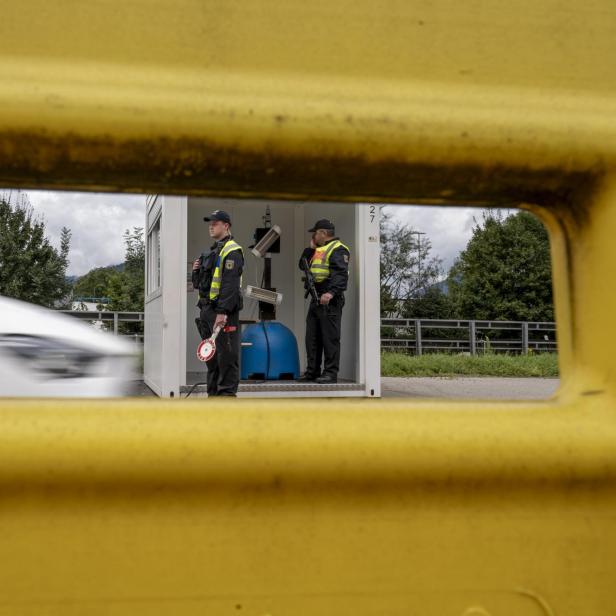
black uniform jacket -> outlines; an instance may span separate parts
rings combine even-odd
[[[332,293],[334,296],[343,297],[347,288],[348,280],[348,271],[350,254],[346,248],[340,246],[333,251],[330,256],[329,263],[330,275],[326,280],[315,284],[319,296],[327,292]],[[315,251],[309,247],[304,249],[299,262],[300,269],[302,269],[302,259],[305,258],[310,262]],[[338,241],[339,238],[332,238],[326,245],[334,241]]]
[[[216,314],[229,314],[240,310],[242,306],[241,285],[241,279],[244,263],[242,251],[236,250],[227,255],[221,269],[221,283],[220,292],[217,298],[211,302]],[[229,236],[212,245],[209,253],[203,253],[200,258],[200,268],[192,272],[192,279],[193,287],[199,290],[200,302],[208,303],[212,278],[220,252],[227,241],[233,238]]]

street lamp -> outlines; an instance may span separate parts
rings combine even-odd
[[[424,232],[416,231],[412,231],[411,234],[419,236],[417,237],[418,251],[418,284],[421,285],[421,236],[427,234]]]

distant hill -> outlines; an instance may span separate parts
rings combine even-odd
[[[119,264],[111,265],[103,267],[95,268],[86,274],[81,276],[73,275],[69,275],[65,277],[66,281],[73,286],[82,278],[90,273],[95,270],[104,270],[108,269],[117,271],[118,272],[123,272],[125,268],[125,263],[121,263]]]

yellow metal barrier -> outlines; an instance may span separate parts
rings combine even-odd
[[[421,403],[406,401],[187,401],[43,402],[3,400],[0,411],[0,614],[467,614],[605,614],[613,610],[616,542],[616,381],[611,354],[616,339],[614,278],[616,222],[616,8],[609,0],[484,2],[258,1],[93,2],[24,0],[4,5],[0,41],[0,184],[10,186],[412,202],[522,205],[540,214],[550,229],[563,387],[554,399],[541,403]]]

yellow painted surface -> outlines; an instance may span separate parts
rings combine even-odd
[[[5,2],[0,23],[0,185],[314,198],[522,205],[542,215],[551,232],[563,386],[553,400],[541,403],[425,403],[413,401],[195,401],[39,402],[4,400],[0,404],[0,614],[447,614],[472,616],[514,614],[609,614],[616,602],[616,376],[614,366],[616,295],[616,7],[611,1],[518,1],[300,2],[139,1]]]

